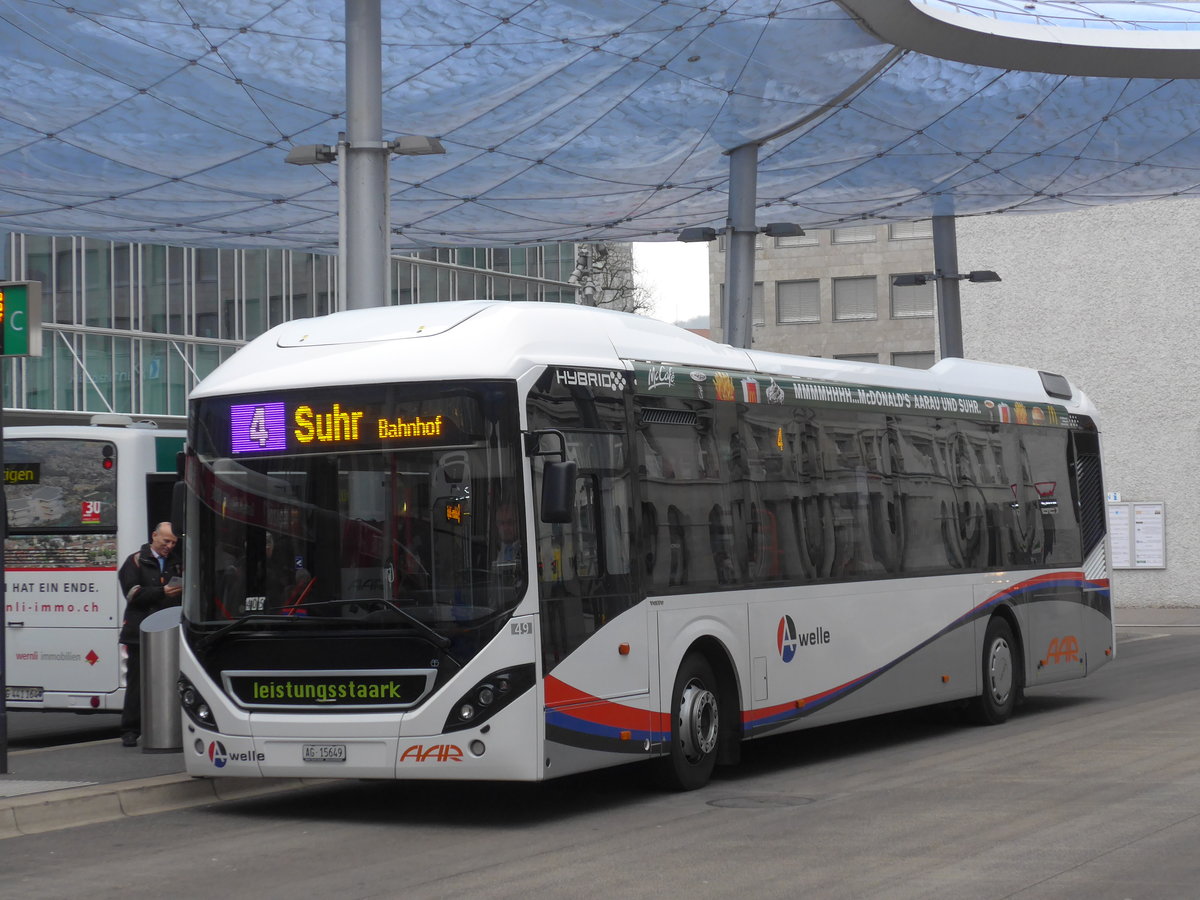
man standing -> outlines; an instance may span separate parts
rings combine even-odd
[[[122,744],[127,747],[136,746],[141,731],[140,624],[149,615],[161,609],[180,604],[182,583],[170,581],[182,577],[181,559],[174,553],[177,541],[171,522],[161,522],[153,531],[149,542],[125,560],[118,573],[118,580],[127,605],[119,640],[126,645],[128,659],[126,691],[121,719]]]

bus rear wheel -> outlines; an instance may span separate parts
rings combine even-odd
[[[693,790],[704,786],[710,779],[716,763],[722,724],[717,680],[710,663],[700,653],[690,653],[685,658],[676,676],[672,693],[670,753],[661,761],[662,780],[667,787],[677,790]]]
[[[982,693],[973,701],[972,716],[979,724],[990,725],[1001,724],[1010,717],[1022,690],[1022,671],[1021,662],[1011,627],[1004,618],[997,616],[990,620],[985,633],[982,656]]]

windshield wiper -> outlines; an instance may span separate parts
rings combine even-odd
[[[324,606],[363,605],[373,603],[380,603],[396,613],[423,633],[426,638],[437,647],[444,650],[452,644],[451,639],[443,635],[397,604],[387,598],[375,597],[368,600],[349,598],[317,601],[313,606]]]
[[[204,634],[196,640],[195,647],[196,651],[202,651],[225,635],[253,621],[285,621],[328,622],[332,621],[341,622],[341,618],[327,617],[293,616],[268,613],[251,613],[234,620],[212,632]]]

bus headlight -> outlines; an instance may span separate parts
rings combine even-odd
[[[196,724],[206,729],[218,731],[212,709],[187,677],[181,676],[178,682],[178,689],[181,707],[190,719]]]
[[[534,665],[530,663],[512,667],[487,675],[464,693],[452,707],[453,711],[447,718],[443,731],[450,732],[480,725],[533,686],[535,677]]]

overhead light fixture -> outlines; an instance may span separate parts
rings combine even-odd
[[[893,286],[923,286],[938,278],[959,281],[969,281],[975,283],[988,283],[999,282],[1003,279],[993,270],[974,270],[965,274],[949,274],[941,275],[933,273],[916,273],[896,275],[892,280]]]
[[[799,225],[794,223],[780,222],[775,223],[770,223],[759,229],[762,233],[770,237],[776,238],[785,237],[797,237],[806,235],[804,231]]]
[[[676,239],[682,242],[712,242],[718,235],[728,233],[729,229],[725,228],[718,229],[710,227],[691,227],[680,230]],[[761,227],[757,230],[765,235],[775,238],[805,236],[805,231],[796,223],[776,222]]]
[[[285,163],[297,165],[310,165],[333,162],[337,159],[337,152],[335,148],[324,144],[294,146],[285,157]]]
[[[447,152],[439,139],[423,136],[410,135],[398,137],[386,143],[386,149],[392,154],[409,156],[443,154]],[[293,147],[285,158],[285,162],[296,165],[310,165],[334,162],[338,156],[337,148],[329,145],[314,144]]]
[[[412,135],[398,137],[388,142],[388,147],[393,154],[400,155],[427,155],[442,154],[446,152],[440,140],[431,137]]]

